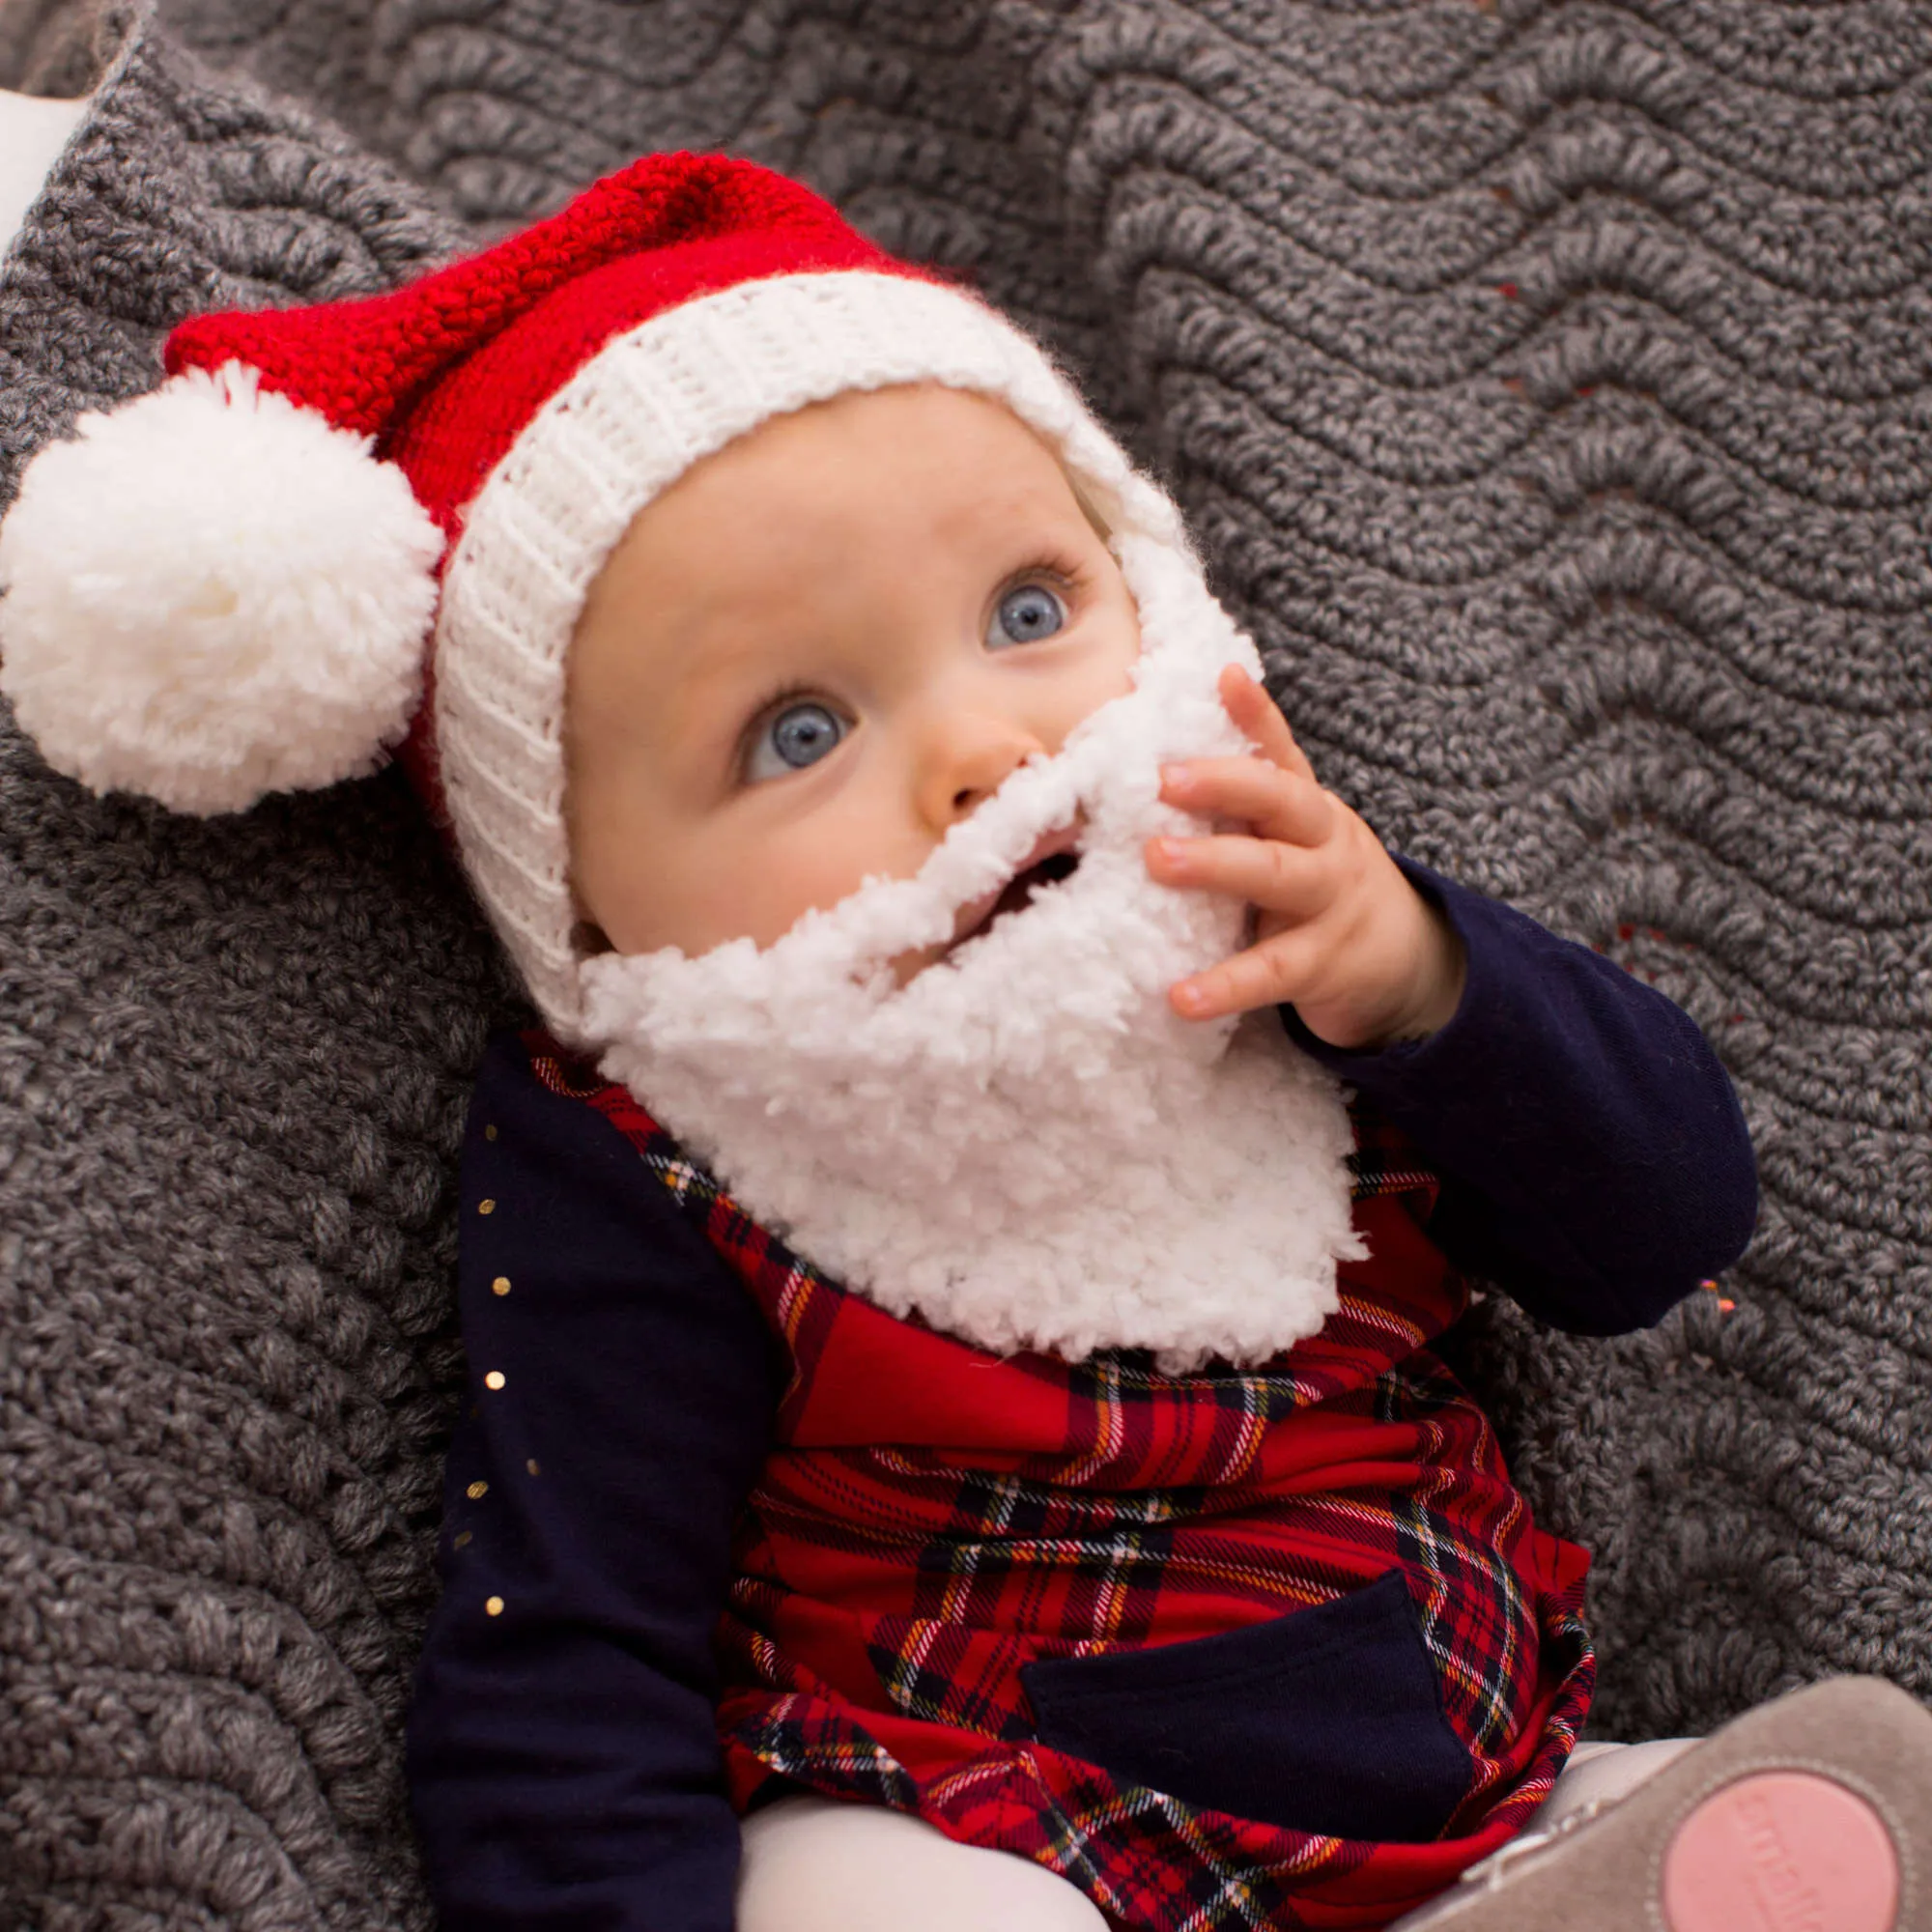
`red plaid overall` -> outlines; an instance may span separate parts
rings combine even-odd
[[[1393,1131],[1358,1115],[1354,1215],[1372,1259],[1342,1267],[1342,1305],[1320,1334],[1262,1368],[1164,1377],[1123,1352],[1071,1366],[1037,1353],[1003,1360],[882,1312],[823,1278],[745,1215],[620,1087],[580,1085],[574,1070],[539,1058],[539,1077],[596,1105],[631,1141],[763,1308],[791,1364],[771,1454],[738,1526],[735,1580],[720,1634],[725,1685],[718,1725],[739,1807],[772,1779],[916,1813],[956,1839],[1014,1851],[1063,1873],[1122,1925],[1146,1928],[1380,1927],[1517,1833],[1550,1789],[1587,1712],[1595,1664],[1579,1610],[1586,1554],[1535,1529],[1485,1418],[1428,1346],[1466,1306],[1467,1289],[1422,1232],[1438,1184]],[[1322,1836],[1188,1804],[1039,1742],[1020,1670],[1033,1660],[1106,1654],[1238,1631],[1362,1590],[1397,1571],[1412,1595],[1445,1722],[1474,1766],[1470,1784],[1439,1837],[1406,1844]]]

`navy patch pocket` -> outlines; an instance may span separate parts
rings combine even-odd
[[[1471,1783],[1472,1760],[1442,1716],[1435,1678],[1407,1582],[1396,1570],[1343,1598],[1238,1631],[1173,1644],[1086,1657],[1036,1661],[1021,1669],[1040,1743],[1100,1766],[1122,1779],[1246,1819],[1337,1837],[1417,1843],[1437,1837]]]

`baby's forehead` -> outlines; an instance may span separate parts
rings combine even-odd
[[[693,466],[638,515],[615,549],[592,596],[623,597],[674,619],[818,598],[837,602],[841,588],[915,571],[928,573],[938,590],[949,559],[967,569],[997,568],[1006,554],[1078,527],[1106,540],[1106,525],[1058,451],[1002,401],[977,392],[924,384],[849,393],[764,422]]]

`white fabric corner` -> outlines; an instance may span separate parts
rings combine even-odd
[[[0,254],[11,245],[46,183],[53,166],[78,128],[90,104],[90,97],[55,100],[0,90]]]

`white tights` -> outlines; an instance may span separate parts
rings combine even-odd
[[[745,1820],[736,1932],[1106,1932],[1106,1919],[1080,1890],[1048,1869],[1016,1855],[957,1844],[924,1822],[882,1807],[799,1796],[777,1801]]]
[[[1010,1854],[956,1844],[923,1822],[880,1807],[799,1796],[776,1802],[745,1821],[736,1932],[1105,1932],[1106,1919],[1083,1893],[1048,1869]],[[1574,1754],[1538,1821],[1548,1822],[1590,1802],[1620,1797],[1668,1763],[1692,1741],[1673,1740],[1639,1746],[1583,1745]]]

